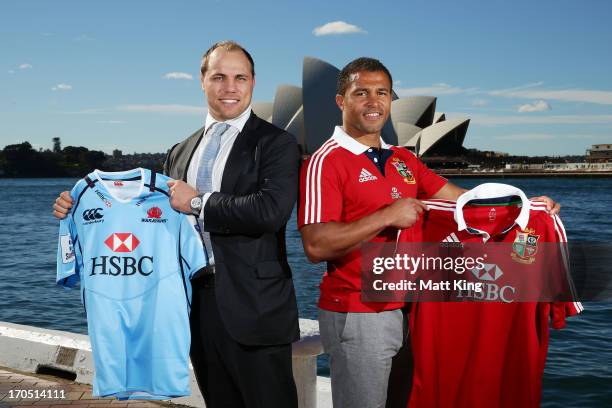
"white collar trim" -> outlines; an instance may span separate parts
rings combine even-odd
[[[340,146],[348,150],[355,155],[359,155],[367,151],[370,147],[359,142],[345,132],[341,126],[336,126],[333,134],[332,139],[336,141]],[[389,149],[393,146],[383,142],[385,141],[380,137],[381,148],[385,149]]]
[[[478,199],[498,198],[516,195],[520,197],[522,201],[522,208],[515,222],[520,228],[525,229],[529,220],[530,202],[523,191],[511,185],[498,183],[484,183],[464,193],[457,199],[454,218],[458,226],[458,232],[468,228],[463,215],[463,206],[471,200]],[[489,238],[487,233],[474,228],[470,228],[481,232],[485,236],[485,242]]]
[[[205,124],[205,135],[209,131],[211,126],[216,123],[225,123],[235,128],[241,133],[243,129],[250,116],[252,108],[250,104],[247,109],[238,116],[234,118],[221,122],[212,117],[211,113],[207,113]]]

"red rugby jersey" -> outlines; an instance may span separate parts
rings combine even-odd
[[[455,408],[502,407],[540,407],[542,377],[548,348],[549,324],[556,329],[564,328],[566,316],[578,314],[582,309],[580,302],[518,302],[504,303],[499,297],[496,301],[481,301],[473,299],[463,302],[414,302],[410,317],[411,339],[414,358],[414,375],[409,407],[451,407]],[[422,219],[422,229],[416,228],[407,229],[399,235],[399,240],[413,242],[421,232],[423,242],[506,242],[512,250],[528,258],[532,252],[521,251],[526,247],[512,246],[518,240],[525,243],[527,238],[535,245],[546,242],[559,242],[563,250],[567,241],[560,217],[547,214],[544,204],[528,200],[522,191],[512,186],[487,182],[464,194],[456,203],[438,200],[425,201],[429,209]],[[506,206],[487,205],[469,206],[467,201],[497,198],[507,196],[519,196],[522,204]],[[498,287],[492,294],[501,294]]]
[[[369,147],[358,142],[350,136],[340,127],[336,127],[333,136],[306,161],[302,164],[300,186],[300,199],[298,215],[298,228],[312,223],[339,222],[347,223],[358,220],[390,204],[396,199],[409,197],[430,198],[448,182],[428,168],[412,153],[405,148],[388,145],[381,140],[382,147],[391,151],[391,156],[385,161],[384,176],[377,166],[366,154]],[[319,307],[326,310],[341,312],[372,312],[397,309],[405,304],[399,302],[387,303],[361,302],[361,251],[357,248],[346,255],[327,263],[327,270],[320,285]],[[397,229],[388,228],[374,238],[369,242],[395,242],[397,235]]]

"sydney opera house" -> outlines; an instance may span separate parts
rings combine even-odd
[[[335,103],[336,85],[339,69],[324,61],[306,56],[303,66],[302,88],[285,84],[278,87],[273,102],[264,102],[254,103],[253,107],[257,115],[286,130],[296,136],[304,154],[311,154],[332,135],[334,127],[342,123],[341,112]],[[459,119],[447,120],[444,113],[436,112],[436,96],[413,96],[399,99],[394,92],[392,102],[390,119],[382,130],[382,137],[388,143],[407,147],[426,161],[460,156],[465,149],[462,145],[469,125],[469,119]]]

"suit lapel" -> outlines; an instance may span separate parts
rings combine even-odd
[[[221,192],[231,193],[233,191],[242,169],[249,161],[254,159],[251,155],[257,142],[257,137],[254,131],[257,127],[260,119],[251,111],[251,115],[242,130],[237,137],[233,145],[224,168],[221,186]]]
[[[200,143],[203,138],[203,134],[206,127],[202,127],[202,128],[195,132],[187,141],[184,147],[184,151],[189,152],[188,160],[184,163],[182,171],[182,180],[187,182],[187,176],[189,167],[192,163],[192,158]]]

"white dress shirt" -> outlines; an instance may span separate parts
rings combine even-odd
[[[210,113],[207,114],[205,122],[205,129],[202,141],[199,144],[189,164],[187,175],[187,183],[193,187],[196,188],[197,177],[203,150],[210,140],[211,129],[215,123],[225,123],[231,126],[221,136],[222,138],[218,154],[213,165],[212,178],[212,192],[198,192],[204,194],[202,206],[198,221],[202,229],[204,218],[204,207],[208,199],[212,193],[220,191],[223,174],[228,157],[235,141],[239,133],[241,132],[249,118],[252,110],[250,105],[246,110],[237,117],[221,122],[213,118]],[[209,255],[211,261],[215,259]]]

